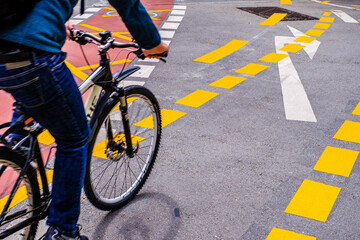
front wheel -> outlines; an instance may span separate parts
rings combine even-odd
[[[126,152],[127,146],[122,116],[119,107],[119,99],[109,104],[107,104],[94,122],[92,129],[89,146],[86,177],[85,176],[84,190],[90,202],[96,207],[103,210],[112,210],[117,209],[125,205],[135,197],[142,187],[147,179],[152,169],[159,149],[161,134],[161,121],[159,104],[153,94],[147,89],[141,86],[130,86],[125,88],[125,92],[128,108],[129,125],[131,133],[131,139],[134,157],[130,158]],[[112,134],[113,140],[108,139],[109,134]]]

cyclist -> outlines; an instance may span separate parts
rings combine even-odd
[[[41,0],[25,18],[18,24],[0,29],[0,88],[12,94],[16,101],[21,103],[29,114],[37,121],[50,131],[55,138],[57,144],[57,148],[53,179],[52,198],[47,223],[49,227],[44,239],[69,239],[85,240],[89,238],[80,235],[77,223],[80,212],[80,198],[85,172],[89,132],[89,128],[84,111],[81,95],[71,73],[64,63],[66,55],[61,50],[66,38],[66,29],[72,28],[69,23],[65,28],[65,23],[70,17],[77,0]],[[115,7],[132,35],[144,50],[144,54],[149,57],[153,54],[160,54],[168,50],[168,46],[162,42],[157,30],[143,6],[139,0],[110,0],[111,4]]]

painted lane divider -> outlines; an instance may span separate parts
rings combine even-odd
[[[266,239],[267,240],[316,240],[316,237],[309,236],[291,231],[281,229],[277,228],[273,228],[270,233]]]
[[[285,13],[275,13],[267,19],[261,23],[260,24],[260,25],[269,26],[273,26],[277,24],[279,22],[284,18],[285,18],[287,14]]]
[[[340,10],[332,10],[332,14],[333,13],[342,20],[347,23],[360,23],[355,19],[351,17],[351,16],[344,12]]]
[[[220,94],[208,91],[201,90],[197,90],[174,103],[179,104],[191,107],[197,108],[201,106],[212,99],[219,95]]]
[[[291,0],[280,0],[280,4],[287,5],[292,5],[292,4]]]

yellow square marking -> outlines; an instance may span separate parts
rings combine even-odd
[[[168,125],[182,117],[186,115],[186,113],[172,110],[164,109],[161,110],[162,127],[164,127]],[[134,124],[136,126],[142,127],[145,128],[153,129],[153,118],[152,116],[148,116],[148,117]]]
[[[290,55],[285,54],[275,53],[271,53],[259,59],[261,61],[269,62],[273,63],[277,63],[285,58],[289,56]]]
[[[321,3],[325,4],[326,3],[330,3],[330,1],[322,1]]]
[[[354,122],[346,120],[337,132],[334,137],[335,139],[352,142],[359,143],[360,143],[360,123],[358,122]]]
[[[269,67],[269,66],[258,64],[251,63],[236,71],[236,73],[238,73],[250,75],[255,75],[263,71]]]
[[[262,25],[269,26],[273,26],[279,22],[284,18],[285,18],[287,14],[285,13],[275,13],[267,19],[261,23],[259,24]]]
[[[359,153],[360,152],[346,149],[327,146],[315,166],[314,170],[342,176],[349,177],[353,167],[355,163]]]
[[[50,134],[48,130],[46,130],[42,132],[38,137],[38,142],[42,144],[49,145],[53,144],[55,141],[54,137]]]
[[[292,4],[291,0],[280,0],[280,4],[288,5],[292,5]]]
[[[321,30],[309,29],[311,30],[308,30],[305,34],[310,36],[314,36],[318,37],[322,35],[325,31]]]
[[[278,50],[288,52],[295,53],[303,49],[305,46],[297,44],[289,44],[280,49]]]
[[[266,239],[267,240],[316,240],[316,237],[314,237],[290,231],[277,228],[273,228],[270,233]]]
[[[314,41],[315,40],[317,39],[313,37],[301,36],[294,40],[295,42],[310,43]]]
[[[323,222],[327,222],[326,221],[336,200],[341,188],[305,179],[293,198],[287,207],[285,213],[296,215],[312,219]]]
[[[176,102],[174,103],[184,105],[197,108],[209,101],[220,94],[212,92],[201,90],[197,90],[192,93],[179,100]]]
[[[321,17],[319,21],[322,22],[333,23],[334,22],[334,18],[328,17]]]
[[[359,102],[356,107],[352,113],[352,114],[360,116],[360,102]]]
[[[194,61],[206,63],[211,64],[231,54],[245,46],[245,45],[249,43],[248,41],[237,40],[233,40],[216,50],[213,51],[201,57],[194,60]]]
[[[222,88],[229,89],[230,89],[243,81],[247,79],[247,78],[231,76],[226,76],[210,84],[209,85],[209,86]]]
[[[329,17],[332,13],[330,12],[326,12],[322,15],[325,17]]]
[[[350,6],[356,7],[360,7],[360,5],[352,5]]]
[[[328,29],[331,25],[332,24],[322,23],[316,23],[313,27],[313,28],[324,29]]]

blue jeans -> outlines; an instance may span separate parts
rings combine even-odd
[[[12,94],[16,101],[21,103],[29,114],[52,134],[55,139],[57,144],[57,148],[53,179],[52,198],[49,215],[47,223],[65,234],[74,234],[76,231],[76,226],[80,212],[80,203],[81,191],[85,174],[89,132],[90,132],[83,105],[82,99],[76,83],[71,73],[64,63],[65,54],[52,54],[36,56],[34,52],[34,57],[29,61],[21,62],[13,64],[0,64],[0,88]]]

